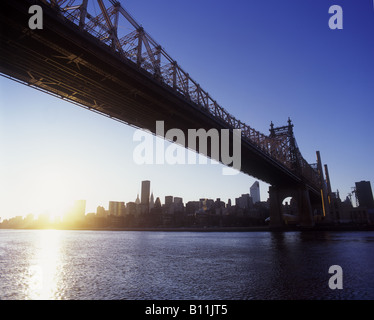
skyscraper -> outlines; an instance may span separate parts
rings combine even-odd
[[[149,205],[150,195],[150,181],[146,180],[144,181],[142,181],[141,194],[141,204],[144,205]]]
[[[250,193],[253,203],[254,204],[261,201],[260,198],[260,193],[259,182],[257,181],[253,183],[253,184],[250,188]]]
[[[360,181],[362,182],[357,182],[355,183],[356,187],[356,193],[360,207],[365,207],[368,209],[374,209],[374,202],[372,190],[371,186],[370,181]]]
[[[135,204],[139,205],[140,203],[139,194],[137,194],[137,197],[135,201]]]
[[[165,196],[165,206],[170,206],[173,202],[173,196]]]
[[[162,206],[161,207],[161,202],[159,197],[157,197],[155,201],[154,207],[157,208],[161,208]]]
[[[152,191],[150,199],[149,210],[151,210],[154,206],[155,202],[154,204],[154,196]]]
[[[149,213],[150,191],[150,181],[146,180],[144,181],[142,181],[141,192],[141,193],[140,212],[143,214]]]

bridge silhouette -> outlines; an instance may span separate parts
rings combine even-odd
[[[4,76],[85,108],[137,128],[147,129],[156,135],[156,120],[163,120],[165,129],[179,128],[187,135],[188,129],[218,129],[241,130],[241,171],[270,184],[269,193],[271,226],[283,226],[282,211],[282,199],[291,196],[297,203],[301,226],[314,226],[314,213],[321,213],[327,221],[329,217],[327,202],[326,184],[323,176],[321,160],[317,151],[317,164],[309,164],[303,157],[297,145],[291,120],[285,126],[275,127],[271,122],[269,135],[261,133],[233,116],[216,102],[135,20],[117,1],[89,0],[1,0],[1,25],[0,72]],[[38,4],[43,10],[43,29],[29,28],[30,6]],[[130,32],[122,34],[124,28],[118,29],[124,24]],[[208,149],[206,156],[212,156]]]

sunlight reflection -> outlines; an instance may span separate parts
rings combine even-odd
[[[34,257],[31,259],[29,269],[29,280],[26,295],[27,299],[38,300],[57,299],[59,277],[61,269],[61,231],[55,230],[38,230],[38,238],[36,242],[36,249]]]

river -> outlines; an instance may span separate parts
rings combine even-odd
[[[374,232],[310,232],[174,232],[140,231],[92,231],[70,230],[0,230],[0,300],[43,299],[109,300],[126,299],[141,300],[146,299],[159,300],[173,299],[191,300],[308,299],[374,299]],[[331,265],[340,265],[342,272],[341,281],[343,288],[334,290],[329,287],[329,278],[336,275],[328,272]]]

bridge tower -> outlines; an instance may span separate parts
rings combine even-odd
[[[307,182],[301,179],[298,184],[290,183],[286,182],[275,185],[271,185],[269,189],[270,211],[270,226],[275,227],[281,227],[285,225],[283,214],[282,204],[283,200],[291,196],[295,204],[295,201],[298,214],[299,225],[305,227],[310,227],[314,226],[313,210],[321,204],[311,198],[310,191]],[[285,162],[287,166],[295,175],[302,176],[303,163],[302,158],[295,139],[293,129],[293,125],[289,117],[287,126],[277,127],[275,128],[272,122],[270,126],[270,138],[277,139],[284,145],[283,149],[285,154]]]

